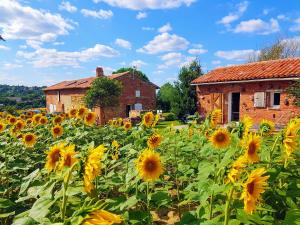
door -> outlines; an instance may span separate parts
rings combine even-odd
[[[211,96],[211,111],[212,111],[216,109],[220,109],[222,113],[221,123],[223,123],[223,93],[212,93]]]
[[[234,93],[232,93],[231,102],[231,121],[239,121],[240,117],[240,93],[238,92]]]
[[[126,117],[129,117],[130,112],[131,108],[131,105],[126,105]]]

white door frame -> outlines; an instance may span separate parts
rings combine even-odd
[[[231,122],[232,117],[231,113],[232,115],[232,92],[229,92],[228,95],[228,122]]]

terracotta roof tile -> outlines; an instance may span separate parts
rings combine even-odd
[[[198,78],[192,81],[192,84],[202,84],[219,82],[242,81],[260,79],[285,78],[289,78],[300,77],[300,56],[295,58],[283,59],[258,62],[232,66],[224,67],[217,68]]]

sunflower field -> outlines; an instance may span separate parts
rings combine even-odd
[[[145,114],[141,123],[133,126],[130,121],[119,119],[113,120],[104,126],[96,126],[96,115],[85,108],[73,109],[68,113],[52,116],[41,114],[34,115],[30,112],[16,116],[0,112],[0,225],[31,225],[39,224],[74,225],[153,224],[231,225],[248,224],[277,224],[296,225],[300,223],[300,118],[294,118],[281,131],[275,131],[273,122],[262,120],[259,129],[254,131],[251,117],[245,117],[235,126],[222,127],[219,123],[221,115],[219,110],[212,111],[202,123],[192,122],[187,128],[177,129],[173,126],[157,130],[156,125],[159,121],[159,117],[151,112]]]

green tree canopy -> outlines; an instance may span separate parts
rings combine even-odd
[[[172,85],[173,84],[167,83],[162,86],[161,87],[157,94],[157,108],[158,108],[166,112],[170,112],[171,111],[172,103],[174,100],[174,96],[176,95],[177,91],[177,89]]]
[[[95,79],[90,88],[86,93],[85,98],[85,102],[89,108],[99,107],[101,107],[99,108],[116,106],[119,102],[119,96],[121,95],[122,87],[121,83],[119,81],[105,77],[100,77],[96,79]]]
[[[290,97],[294,97],[295,99],[295,105],[300,107],[300,79],[298,79],[293,85],[288,88],[288,92],[290,96]]]
[[[130,72],[135,74],[141,78],[143,80],[147,82],[150,82],[147,76],[142,71],[138,70],[137,70],[133,68],[128,67],[128,68],[123,67],[123,68],[118,69],[118,70],[113,72],[113,74],[127,72],[125,71],[130,71]]]

